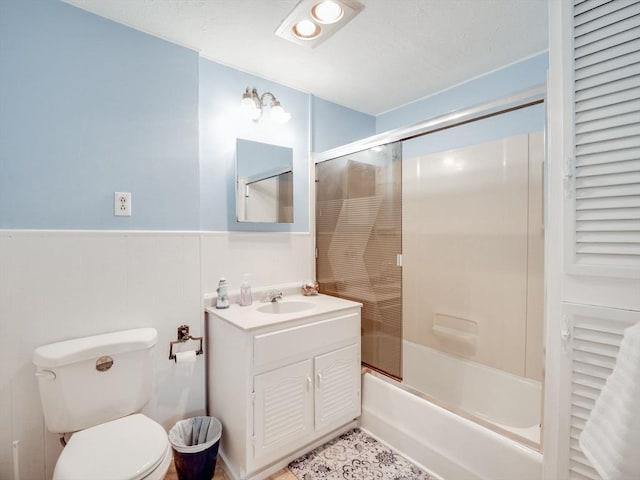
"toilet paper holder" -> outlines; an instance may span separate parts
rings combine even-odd
[[[176,361],[176,355],[173,351],[173,346],[177,344],[181,344],[186,342],[190,340],[199,341],[199,348],[195,351],[196,355],[200,355],[203,354],[203,337],[194,337],[189,334],[189,325],[182,325],[177,328],[177,340],[170,342],[169,360],[173,360]]]

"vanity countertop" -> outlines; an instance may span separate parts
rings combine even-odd
[[[252,330],[273,325],[302,319],[307,317],[325,314],[362,306],[361,303],[321,294],[314,296],[304,296],[300,294],[285,295],[278,303],[286,309],[287,304],[298,304],[302,302],[313,304],[302,310],[286,313],[264,313],[259,310],[263,308],[269,308],[272,304],[256,301],[250,306],[243,307],[235,304],[226,309],[217,309],[211,306],[206,309],[209,314],[217,316],[243,330]]]

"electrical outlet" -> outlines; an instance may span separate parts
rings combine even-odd
[[[114,197],[114,216],[132,216],[131,201],[131,192],[115,192]]]

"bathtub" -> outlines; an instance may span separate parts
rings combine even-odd
[[[443,480],[540,480],[542,476],[542,454],[517,442],[434,404],[417,395],[411,393],[393,380],[376,373],[370,372],[362,375],[362,414],[360,420],[361,428],[403,454],[430,473]]]
[[[502,431],[517,437],[522,442],[534,447],[540,444],[541,404],[541,383],[443,353],[437,350],[410,342],[403,341],[403,384],[410,386],[456,411],[466,412],[481,420],[489,423]]]

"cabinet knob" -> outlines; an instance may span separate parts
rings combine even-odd
[[[309,391],[311,388],[312,381],[311,377],[307,377],[306,380],[307,384],[306,382],[307,391]]]
[[[320,387],[323,381],[323,377],[321,372],[318,372],[317,375],[318,383],[318,387]]]

